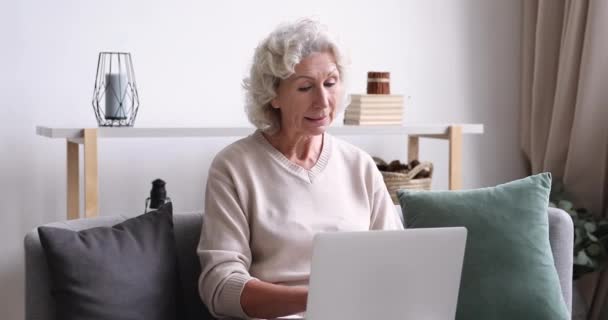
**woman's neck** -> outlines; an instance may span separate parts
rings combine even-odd
[[[312,136],[308,135],[288,134],[282,131],[280,131],[272,135],[263,133],[264,137],[268,140],[270,144],[285,156],[290,161],[308,170],[310,170],[316,163],[320,156],[323,145],[323,135]]]

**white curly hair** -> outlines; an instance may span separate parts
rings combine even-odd
[[[281,24],[265,39],[259,44],[255,51],[249,76],[243,80],[243,86],[246,91],[245,109],[249,120],[254,126],[261,130],[272,134],[280,129],[281,123],[280,109],[272,108],[270,103],[277,95],[276,90],[281,80],[286,79],[294,73],[295,66],[312,53],[327,52],[331,53],[335,59],[343,89],[346,82],[346,59],[336,40],[331,37],[327,31],[325,26],[316,20],[306,18],[290,23]],[[342,104],[346,103],[345,90],[343,90]]]

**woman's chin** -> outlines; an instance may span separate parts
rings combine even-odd
[[[306,127],[308,132],[309,130],[312,134],[312,132],[316,132],[317,134],[321,134],[325,132],[327,128],[331,124],[332,120],[330,116],[326,116],[323,118],[317,119],[313,119],[305,118],[304,121],[304,127]]]
[[[308,130],[308,135],[313,136],[321,135],[325,133],[326,129],[326,127],[316,127]]]

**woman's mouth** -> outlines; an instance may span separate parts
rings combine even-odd
[[[316,121],[324,119],[327,116],[320,116],[318,117],[306,117],[306,119],[314,121]]]
[[[310,123],[314,125],[323,126],[321,125],[326,125],[329,118],[328,116],[320,116],[316,117],[305,117],[306,120]]]

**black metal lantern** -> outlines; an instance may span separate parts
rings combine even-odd
[[[130,53],[116,52],[102,52],[99,54],[94,93],[92,102],[97,121],[99,126],[133,126],[139,106],[139,99],[131,57]]]

